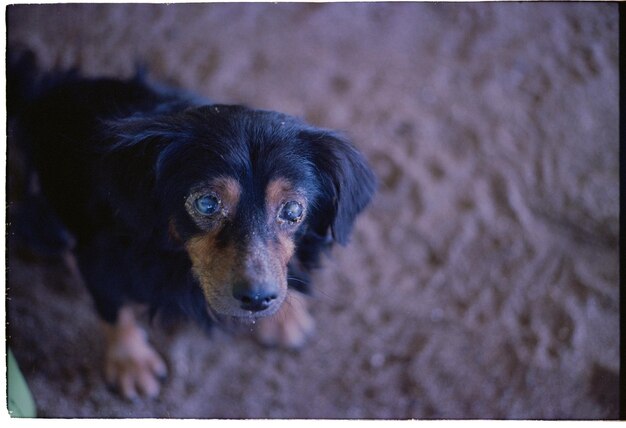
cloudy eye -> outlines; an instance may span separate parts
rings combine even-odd
[[[204,216],[209,216],[215,213],[218,209],[220,205],[219,199],[214,195],[210,194],[206,194],[199,197],[194,201],[194,207],[196,211],[200,214]]]
[[[279,219],[293,223],[298,222],[302,218],[304,210],[303,206],[299,203],[295,201],[291,201],[284,204],[280,211],[279,215]]]

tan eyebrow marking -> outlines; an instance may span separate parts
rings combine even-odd
[[[224,177],[218,177],[212,181],[210,187],[214,189],[221,199],[222,204],[227,208],[229,216],[234,214],[241,195],[241,187],[238,181],[231,177],[222,176]]]
[[[295,195],[294,189],[292,184],[288,180],[284,178],[278,178],[271,181],[268,185],[266,189],[266,200],[267,204],[270,208],[274,208],[278,206],[287,196],[291,195]]]

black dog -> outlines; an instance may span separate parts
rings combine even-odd
[[[375,178],[363,157],[345,138],[333,131],[316,128],[288,115],[232,105],[217,105],[185,93],[150,84],[142,75],[130,80],[86,79],[73,72],[38,75],[28,54],[11,67],[8,78],[8,112],[37,172],[43,196],[75,238],[77,263],[94,299],[98,313],[105,322],[109,344],[106,360],[106,376],[128,398],[140,393],[153,396],[159,392],[158,377],[165,374],[165,364],[149,344],[129,308],[132,302],[147,304],[153,314],[186,315],[206,325],[227,319],[254,320],[262,342],[298,347],[313,327],[301,294],[309,292],[309,272],[317,266],[321,254],[335,243],[346,243],[356,216],[369,203],[375,187]]]

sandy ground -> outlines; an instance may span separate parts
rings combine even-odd
[[[300,353],[262,349],[245,334],[231,335],[219,330],[208,337],[192,325],[152,331],[152,340],[170,364],[171,375],[158,401],[125,402],[106,388],[102,378],[103,340],[89,298],[78,281],[53,262],[32,261],[10,252],[8,282],[8,340],[33,391],[41,417],[297,418],[460,418],[589,419],[618,417],[619,330],[618,199],[618,12],[616,4],[498,4],[364,4],[80,5],[19,6],[8,9],[8,44],[30,46],[46,68],[76,66],[88,75],[129,76],[138,59],[150,65],[153,75],[218,100],[283,111],[320,125],[345,130],[371,161],[382,183],[375,201],[358,223],[350,246],[336,249],[316,276],[317,292],[314,299],[317,334]]]

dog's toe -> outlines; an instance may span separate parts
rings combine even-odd
[[[118,329],[109,335],[109,344],[106,355],[105,368],[105,374],[107,382],[118,390],[125,398],[133,400],[141,396],[152,398],[158,396],[161,386],[160,382],[167,374],[167,369],[164,361],[148,342],[143,331],[137,326],[132,326],[132,328]]]
[[[133,343],[131,348],[126,344],[121,344],[117,347],[112,347],[107,355],[105,372],[108,383],[116,387],[125,398],[134,400],[140,395],[152,398],[158,396],[160,389],[160,379],[164,378],[166,374],[165,363],[145,340],[143,343]]]
[[[271,317],[259,320],[256,327],[255,332],[256,339],[262,344],[268,346],[277,346],[290,349],[296,349],[302,347],[308,338],[313,333],[315,325],[314,321],[308,311],[304,296],[295,292],[291,292],[283,306],[276,314]]]

